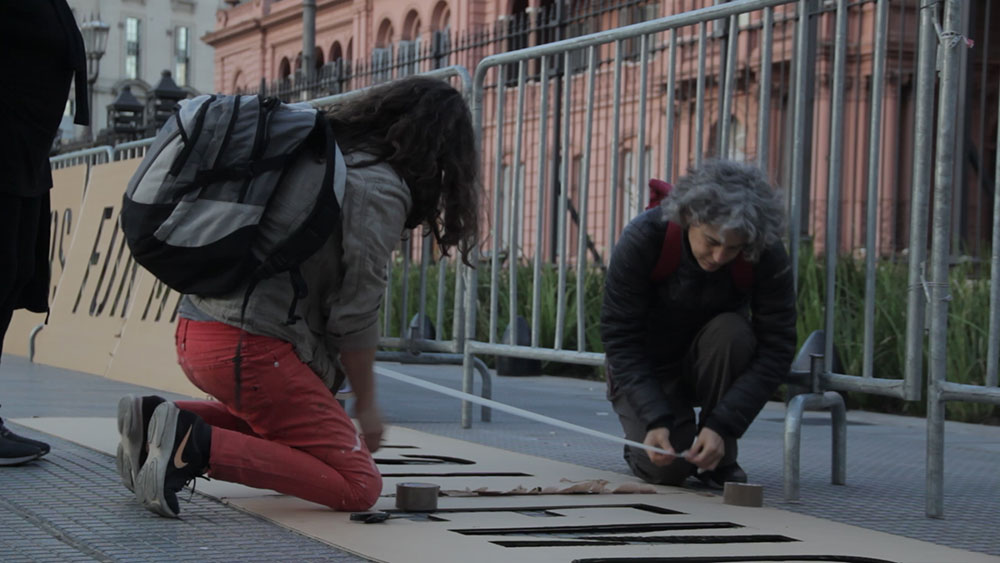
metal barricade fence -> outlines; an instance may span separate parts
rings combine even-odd
[[[143,158],[155,139],[152,137],[121,143],[114,146],[114,160],[116,161],[137,158]]]
[[[646,181],[657,172],[672,180],[710,155],[756,161],[789,189],[790,253],[797,271],[806,234],[823,260],[825,347],[819,377],[823,389],[860,392],[913,401],[921,400],[926,304],[930,300],[928,427],[928,516],[941,515],[944,401],[965,401],[1000,404],[997,376],[1000,317],[998,274],[999,220],[994,218],[989,347],[984,386],[946,382],[947,324],[955,131],[955,108],[961,4],[955,0],[924,7],[918,2],[892,4],[887,0],[812,2],[808,0],[741,0],[484,58],[474,74],[472,106],[481,151],[491,225],[481,248],[481,269],[468,272],[464,384],[471,386],[472,360],[479,354],[598,366],[605,361],[595,334],[597,300],[587,300],[587,271],[598,277],[621,229],[646,203]],[[879,298],[900,288],[876,286],[876,270],[903,248],[907,262],[905,360],[899,373],[877,373],[875,347]],[[864,253],[863,332],[859,342],[838,342],[838,314],[855,306],[838,290],[846,281],[838,273],[838,254],[853,249]],[[860,364],[854,373],[833,373],[834,344],[859,347]],[[930,195],[935,195],[933,261],[925,275]],[[938,42],[943,45],[937,127],[933,123]],[[528,344],[518,335],[518,316],[530,317]],[[909,211],[897,217],[879,203],[884,200]],[[556,277],[554,296],[542,291],[545,276]],[[479,287],[479,273],[489,277],[488,288]],[[933,135],[937,135],[936,161],[931,161]],[[901,102],[904,78],[911,94]],[[945,10],[943,31],[936,11]],[[477,309],[489,317],[478,323]]]
[[[80,165],[92,166],[112,161],[113,155],[111,146],[98,146],[90,148],[57,155],[49,158],[51,168],[55,170]]]

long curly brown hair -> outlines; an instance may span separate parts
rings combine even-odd
[[[412,206],[406,224],[409,229],[425,224],[445,254],[450,247],[457,247],[465,263],[469,264],[468,252],[474,247],[478,233],[478,160],[470,112],[461,94],[444,80],[418,76],[398,80],[373,88],[362,96],[336,106],[327,112],[338,144],[344,152],[364,151],[374,155],[375,159],[355,166],[368,166],[382,162],[388,163],[407,184],[411,192]]]

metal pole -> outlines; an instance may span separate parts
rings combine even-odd
[[[831,93],[831,114],[827,196],[826,241],[826,272],[825,347],[824,356],[826,362],[824,372],[831,372],[835,336],[836,276],[837,255],[839,248],[840,197],[843,157],[843,128],[845,71],[845,64],[847,41],[847,0],[837,0],[833,74]]]
[[[645,207],[648,198],[646,192],[648,188],[646,164],[647,102],[647,96],[649,68],[648,60],[650,35],[643,34],[640,38],[640,84],[638,100],[639,106],[637,145],[634,150],[636,161],[637,198],[635,211],[636,215],[641,214]]]
[[[703,156],[703,123],[704,111],[705,77],[706,39],[706,24],[703,20],[699,25],[698,71],[697,79],[696,94],[695,153],[695,166],[700,167]]]
[[[496,123],[494,155],[493,214],[492,252],[490,257],[491,265],[490,305],[489,314],[489,342],[497,343],[497,323],[499,295],[499,257],[502,233],[502,204],[500,197],[503,181],[502,161],[503,157],[503,128],[505,100],[506,65],[501,65],[497,67],[496,106]]]
[[[928,517],[943,518],[944,434],[945,403],[940,395],[947,371],[947,349],[948,303],[951,298],[949,284],[950,232],[952,196],[955,171],[955,139],[958,103],[960,64],[961,56],[960,49],[961,11],[960,0],[944,0],[944,30],[940,35],[942,50],[936,146],[933,236],[931,255],[931,309],[929,353],[928,419],[927,438],[926,513]]]
[[[869,153],[867,199],[865,301],[864,320],[864,348],[862,376],[868,378],[873,377],[875,297],[875,277],[877,245],[877,218],[879,209],[878,196],[879,190],[882,117],[886,47],[888,0],[879,0],[876,14],[874,63],[872,72],[871,115],[869,138]]]
[[[584,152],[582,156],[582,172],[580,181],[579,200],[579,215],[577,245],[576,291],[577,317],[577,350],[581,352],[586,351],[586,310],[585,279],[587,271],[586,264],[586,253],[588,214],[590,160],[592,152],[594,101],[594,94],[597,57],[597,46],[591,46],[588,50],[588,73],[586,99],[587,108],[586,113]]]
[[[998,386],[998,363],[1000,363],[1000,196],[996,187],[1000,185],[1000,157],[995,162],[993,224],[991,271],[990,308],[990,321],[988,339],[988,350],[986,372],[986,385],[992,387]],[[1000,121],[998,121],[997,138],[1000,142]],[[1000,107],[1000,99],[998,99],[998,107]]]
[[[508,222],[509,226],[509,237],[507,258],[509,279],[508,286],[509,327],[510,344],[515,346],[519,345],[517,319],[518,292],[519,238],[520,223],[519,218],[519,212],[521,208],[521,158],[523,143],[523,122],[525,99],[525,82],[527,71],[527,61],[522,59],[518,64],[518,78],[517,111],[515,122],[515,146],[510,169],[512,173],[511,183],[512,189],[509,204],[510,214]]]
[[[666,109],[666,121],[664,147],[664,181],[672,182],[673,166],[673,156],[675,109],[675,73],[677,49],[676,29],[670,29],[669,34],[669,44]]]
[[[314,67],[315,37],[316,0],[303,0],[303,13],[302,54],[303,76],[307,84],[312,79]]]
[[[770,127],[770,105],[773,40],[773,27],[774,23],[773,8],[767,7],[764,11],[762,33],[762,47],[759,87],[758,134],[757,146],[758,166],[767,172],[768,168]]]
[[[548,97],[548,62],[551,58],[543,55],[540,60],[540,83],[539,120],[539,141],[537,157],[537,183],[538,189],[535,234],[535,246],[533,270],[532,321],[531,346],[537,348],[540,344],[541,300],[541,274],[544,210],[546,198],[546,165],[545,160],[548,148],[547,131],[549,98]]]
[[[735,70],[737,57],[738,31],[737,15],[731,15],[728,26],[729,37],[725,40],[728,46],[725,59],[724,84],[719,136],[720,141],[719,154],[722,158],[731,158],[730,149],[730,136],[729,131],[732,118],[732,99],[735,86]]]
[[[927,239],[931,177],[931,157],[933,128],[935,71],[937,52],[937,39],[934,24],[934,5],[920,10],[919,42],[915,99],[914,137],[912,185],[908,266],[908,297],[906,327],[907,334],[904,379],[904,399],[909,400],[918,400],[922,394],[923,364],[923,344],[925,325],[926,296],[923,285],[923,269],[927,251]]]
[[[619,156],[620,152],[620,126],[621,104],[621,79],[623,58],[622,53],[623,42],[619,39],[615,44],[615,50],[613,84],[614,91],[613,96],[613,108],[610,169],[611,179],[610,210],[609,257],[616,243],[621,212],[618,205],[619,195],[624,188],[620,180]],[[667,135],[670,135],[671,128],[667,126]]]
[[[569,188],[569,158],[571,126],[570,117],[571,94],[572,78],[569,74],[571,66],[570,51],[565,51],[563,58],[563,66],[564,72],[562,116],[563,136],[562,148],[563,154],[556,154],[557,158],[560,162],[560,182],[561,188],[558,199],[557,242],[558,256],[558,271],[556,332],[554,336],[554,349],[561,351],[566,318],[566,230],[567,192]]]
[[[805,150],[806,100],[806,54],[809,19],[808,0],[800,0],[798,8],[798,25],[796,41],[795,65],[794,122],[793,129],[792,172],[790,198],[789,237],[789,250],[795,287],[797,289],[802,206],[802,199],[805,183],[804,175],[806,154]]]

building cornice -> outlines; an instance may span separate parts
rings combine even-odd
[[[234,39],[240,36],[259,32],[263,26],[260,18],[255,18],[251,20],[247,20],[233,26],[220,29],[207,33],[201,37],[203,42],[215,48],[226,42]]]

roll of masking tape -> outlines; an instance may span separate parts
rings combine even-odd
[[[439,485],[427,483],[414,483],[398,483],[396,486],[396,507],[400,510],[410,512],[427,512],[437,510],[437,500],[440,488]]]

